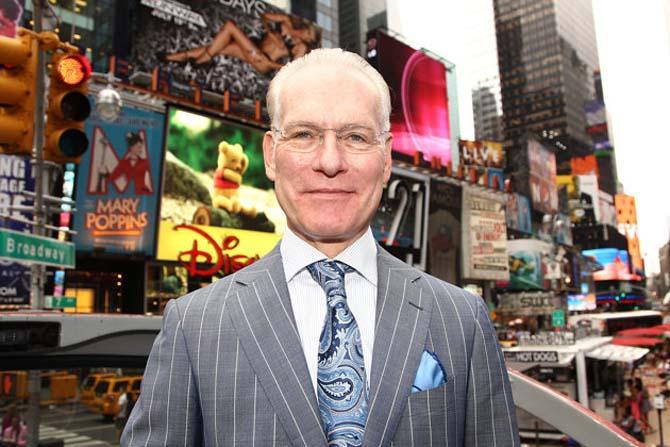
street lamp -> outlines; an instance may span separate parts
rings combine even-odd
[[[121,94],[113,87],[112,83],[114,79],[113,73],[107,73],[107,79],[108,83],[106,87],[99,92],[96,101],[96,112],[104,121],[113,122],[117,120],[121,112],[122,104]]]

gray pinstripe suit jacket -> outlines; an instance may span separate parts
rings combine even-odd
[[[156,339],[145,371],[141,395],[126,426],[121,442],[122,446],[326,446],[317,403],[295,323],[278,246],[273,252],[252,265],[207,287],[169,303],[165,310],[163,327]],[[519,446],[513,399],[502,355],[484,303],[480,298],[410,267],[378,248],[378,304],[370,387],[370,407],[364,443],[368,447],[382,445],[413,446]],[[435,352],[445,369],[448,383],[431,390],[409,393],[424,348]]]

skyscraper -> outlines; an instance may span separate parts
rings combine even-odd
[[[594,97],[592,74],[598,66],[598,58],[591,1],[578,0],[494,0],[494,7],[503,112],[503,122],[505,143],[512,151],[521,149],[528,132],[555,143],[559,172],[566,172],[569,168],[569,159],[576,155],[585,155],[591,147],[591,141],[585,130],[584,103]]]
[[[341,48],[363,55],[365,55],[366,32],[380,27],[387,28],[386,5],[386,0],[339,0],[338,4],[339,22],[339,44]]]
[[[290,12],[294,14],[316,22],[322,29],[322,46],[326,48],[337,47],[339,42],[338,15],[338,2],[334,0],[290,0]],[[281,3],[275,0],[269,2],[276,4]]]
[[[480,140],[502,141],[503,136],[502,131],[502,116],[499,105],[500,101],[499,79],[497,77],[490,80],[481,82],[478,84],[477,88],[472,90],[472,101],[475,135],[475,139]]]

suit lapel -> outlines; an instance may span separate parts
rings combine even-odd
[[[321,446],[326,444],[316,399],[296,326],[278,247],[266,259],[251,267],[248,272],[243,270],[236,276],[237,294],[229,297],[231,317],[246,355],[254,370],[284,429],[294,445]]]
[[[401,262],[380,247],[378,247],[378,286],[377,313],[369,398],[370,408],[365,433],[364,446],[375,446],[388,444],[393,437],[401,416],[404,411],[413,380],[425,345],[433,301],[423,289],[421,274],[416,270]]]

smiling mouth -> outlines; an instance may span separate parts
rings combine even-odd
[[[352,191],[340,189],[317,189],[313,190],[307,191],[308,194],[321,194],[326,195],[330,194],[337,195],[347,194],[351,194],[354,192]]]

